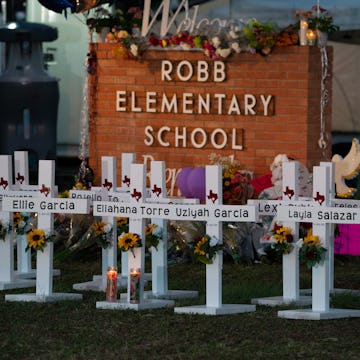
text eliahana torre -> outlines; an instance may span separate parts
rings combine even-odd
[[[232,115],[241,116],[268,116],[273,114],[273,107],[274,97],[271,95],[258,94],[260,95],[248,94],[239,95],[235,94],[213,93],[198,94],[191,92],[185,92],[181,94],[177,94],[167,95],[165,92],[159,93],[155,91],[143,91],[139,92],[135,91],[118,90],[116,93],[116,111],[121,112],[151,113],[198,114]]]

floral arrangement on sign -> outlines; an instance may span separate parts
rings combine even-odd
[[[118,238],[118,246],[120,250],[125,252],[130,250],[132,253],[135,258],[134,248],[142,247],[142,243],[141,239],[139,235],[134,233],[127,233],[120,235]]]
[[[29,223],[30,217],[28,213],[16,212],[14,213],[13,214],[13,224],[16,234],[23,235],[30,229],[30,225]]]
[[[333,23],[334,20],[332,14],[331,16],[328,10],[317,5],[315,5],[309,10],[297,10],[295,14],[296,18],[305,19],[308,23],[308,28],[314,30],[318,30],[321,32],[329,34],[334,32],[339,31],[339,27]],[[300,19],[296,26],[300,27],[299,26]]]
[[[30,250],[31,249],[38,251],[38,250],[43,251],[44,247],[46,246],[48,242],[50,242],[54,241],[55,235],[53,234],[46,233],[44,230],[40,229],[32,229],[27,232],[27,240],[28,244],[25,250],[26,251]]]
[[[147,224],[145,228],[145,236],[146,234],[145,243],[146,246],[149,250],[152,246],[153,247],[157,250],[158,245],[161,239],[161,236],[157,233],[155,229],[159,227],[155,224]]]
[[[141,37],[142,11],[141,7],[131,7],[127,10],[117,9],[113,16],[108,10],[98,8],[94,16],[85,21],[90,31],[95,30],[99,33],[100,29],[107,26],[110,30],[106,37],[105,42],[119,43],[114,52],[115,57],[122,58],[140,58],[142,54],[149,46],[165,48],[172,48],[179,47],[185,50],[194,49],[202,49],[206,55],[212,59],[224,59],[234,53],[238,54],[242,52],[259,53],[263,55],[269,55],[276,46],[286,46],[297,45],[299,41],[298,33],[299,23],[280,29],[274,23],[261,21],[257,19],[251,19],[247,21],[239,20],[234,20],[226,27],[202,24],[191,35],[188,31],[183,31],[161,38],[153,34],[149,38]],[[297,10],[295,14],[297,18],[306,18],[310,29],[317,29],[322,32],[330,33],[339,30],[339,27],[333,24],[333,18],[327,10],[315,4],[309,11]]]
[[[236,160],[228,156],[223,156],[217,155],[213,153],[209,155],[210,164],[217,165],[221,165],[223,172],[223,204],[235,204],[242,205],[246,204],[248,199],[252,197],[254,193],[254,189],[250,183],[253,177],[253,173],[245,170],[241,170],[240,163]]]
[[[250,48],[254,49],[264,55],[267,55],[271,53],[272,49],[275,45],[278,32],[277,27],[272,23],[263,23],[255,19],[250,19],[247,23],[243,30],[244,33],[249,44]]]
[[[1,238],[4,242],[6,236],[12,229],[11,225],[7,223],[2,223],[4,222],[0,221],[0,240]]]
[[[110,223],[105,223],[101,220],[93,223],[92,228],[93,235],[96,242],[99,246],[105,249],[111,246],[112,226]]]
[[[327,250],[321,244],[318,236],[312,234],[312,229],[310,229],[305,237],[299,243],[300,248],[299,251],[299,258],[301,263],[306,265],[309,269],[318,264],[323,260],[323,255]]]
[[[294,247],[293,243],[294,241],[294,236],[293,236],[291,228],[275,223],[273,231],[272,230],[273,234],[270,236],[269,241],[271,242],[271,246],[279,255],[288,254],[291,252]]]
[[[223,245],[219,243],[219,239],[213,236],[211,238],[209,235],[205,235],[198,238],[196,238],[193,244],[193,251],[195,259],[200,262],[206,264],[212,264],[217,252],[223,250]]]

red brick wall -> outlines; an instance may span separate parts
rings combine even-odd
[[[226,81],[218,83],[212,81],[199,82],[194,79],[186,82],[176,81],[161,81],[161,60],[168,59],[175,64],[185,59],[194,64],[199,60],[205,60],[212,63],[201,51],[147,51],[141,61],[115,58],[113,52],[115,44],[91,44],[92,49],[96,51],[98,63],[96,74],[91,76],[89,84],[90,94],[90,165],[94,170],[99,182],[101,156],[116,156],[118,160],[118,173],[120,177],[120,159],[123,152],[135,152],[138,162],[142,162],[142,155],[149,154],[157,160],[165,160],[167,168],[180,168],[188,166],[199,166],[208,164],[208,154],[234,155],[244,168],[253,171],[257,175],[263,175],[269,171],[269,166],[277,154],[284,153],[312,167],[325,159],[318,146],[320,123],[321,58],[318,47],[296,46],[284,48],[276,48],[270,56],[264,57],[260,55],[246,54],[233,55],[224,61],[226,66]],[[241,104],[243,94],[252,94],[257,96],[261,94],[273,96],[273,112],[266,117],[261,114],[248,116],[242,115],[218,115],[215,108],[212,114],[152,113],[116,112],[116,94],[118,90],[137,91],[139,104],[144,103],[144,91],[181,95],[185,92],[202,93],[222,93],[237,94]],[[189,144],[187,148],[163,147],[156,143],[152,147],[144,144],[145,135],[144,130],[148,124],[157,129],[163,126],[175,127],[202,128],[210,133],[215,128],[243,130],[243,150],[233,150],[229,148],[222,150],[214,149],[209,143],[203,149],[195,149]],[[329,99],[326,118],[326,130],[331,132],[331,102]],[[328,52],[330,73],[332,54],[331,47]],[[170,133],[163,139],[172,142],[174,136]],[[329,145],[325,154],[329,157],[331,149]]]

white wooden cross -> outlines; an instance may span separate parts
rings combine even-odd
[[[127,287],[127,295],[125,301],[121,300],[114,302],[98,301],[96,307],[100,309],[132,309],[137,310],[173,306],[173,300],[148,299],[144,299],[144,284],[145,262],[145,219],[147,218],[139,213],[138,216],[129,216],[132,214],[103,211],[98,211],[98,202],[94,202],[94,215],[108,216],[114,218],[119,216],[129,218],[129,233],[137,234],[140,238],[143,246],[134,248],[132,253],[128,254]],[[114,209],[121,208],[131,208],[138,205],[145,204],[146,194],[146,169],[145,165],[139,164],[132,164],[131,168],[130,199],[130,203],[121,203],[99,202],[109,208],[105,205],[108,204],[110,209],[114,204]],[[138,303],[130,303],[131,287],[130,269],[140,269],[139,296]]]
[[[89,204],[87,200],[62,199],[53,197],[55,186],[55,162],[51,160],[39,160],[39,196],[35,198],[5,198],[3,201],[3,209],[7,211],[16,212],[29,212],[38,214],[37,227],[45,232],[49,234],[53,233],[54,228],[53,213],[71,213],[84,214],[89,212]],[[24,301],[47,302],[62,300],[77,300],[82,298],[82,294],[68,293],[53,293],[53,258],[54,246],[53,242],[48,242],[42,251],[37,251],[36,284],[36,293],[18,294],[7,294],[4,300],[11,301]]]
[[[130,218],[130,231],[144,237],[144,218],[157,218],[169,220],[181,220],[204,221],[209,222],[208,232],[212,235],[218,235],[221,242],[221,221],[254,221],[257,217],[256,208],[252,206],[219,205],[221,190],[221,176],[222,172],[220,166],[208,166],[206,170],[208,199],[206,205],[197,204],[193,205],[185,204],[159,204],[147,203],[143,201],[143,195],[145,191],[145,170],[144,165],[133,164],[131,168],[131,192],[132,199],[130,204],[122,203],[94,202],[94,215],[119,216]],[[243,305],[239,304],[223,305],[221,301],[222,295],[222,283],[221,279],[222,261],[222,253],[216,256],[214,263],[209,265],[207,278],[212,279],[207,286],[207,305],[198,307],[176,308],[176,312],[211,314],[211,315],[255,311],[255,305]],[[129,302],[129,293],[130,289],[128,285],[128,292],[127,301],[120,300],[114,303],[106,302],[97,302],[97,308],[118,309],[130,308],[138,310],[149,307],[160,306],[169,306],[169,304],[154,305],[157,300],[153,299],[143,299],[143,289],[140,290],[140,304],[133,304]],[[144,257],[144,248],[135,248],[135,257],[129,255],[129,267],[138,267],[143,273]]]
[[[292,222],[283,222],[283,225],[292,229],[294,249],[288,254],[284,254],[282,257],[282,272],[283,292],[283,296],[278,296],[252,299],[252,303],[256,304],[272,306],[294,303],[305,305],[311,303],[311,297],[303,295],[300,295],[299,284],[299,264],[298,249],[295,245],[298,240],[299,227],[299,223],[291,221]],[[289,201],[295,204],[299,202],[298,189],[299,163],[296,160],[291,162],[284,162],[282,165],[282,201],[267,202],[267,206],[272,209],[278,206],[282,203]],[[249,203],[265,206],[263,202],[260,200],[258,201],[250,201]],[[276,220],[276,211],[274,214]]]
[[[322,246],[329,250],[325,252],[324,261],[312,268],[312,309],[300,309],[279,311],[278,316],[283,318],[316,320],[341,318],[350,317],[360,317],[360,310],[330,308],[330,287],[329,240],[331,237],[331,227],[327,224],[344,223],[349,223],[356,224],[360,223],[360,210],[352,208],[347,208],[331,207],[331,188],[328,180],[330,176],[330,168],[327,166],[315,166],[313,169],[313,198],[314,206],[306,207],[301,208],[287,205],[278,207],[277,214],[278,218],[285,221],[308,222],[313,223],[313,235],[318,236]]]
[[[38,185],[29,185],[29,176],[28,153],[27,151],[14,151],[14,191],[11,196],[28,197],[38,197]],[[35,278],[37,270],[32,268],[31,259],[31,251],[26,251],[27,243],[26,234],[20,234],[16,233],[17,272],[16,270],[15,275],[24,278]],[[60,275],[60,269],[53,269],[53,275],[56,276]],[[30,216],[30,213],[25,215]]]
[[[130,166],[135,160],[135,154],[131,153],[122,153],[121,173],[122,186],[117,189],[116,168],[116,157],[106,156],[102,156],[101,177],[101,187],[94,187],[90,190],[70,190],[70,198],[85,198],[92,202],[97,200],[112,201],[117,201],[116,196],[120,195],[120,192],[116,195],[116,191],[129,192],[130,180]],[[76,290],[83,290],[104,291],[106,284],[106,274],[108,266],[117,266],[117,233],[116,218],[105,216],[101,219],[106,223],[110,223],[112,226],[113,232],[112,230],[111,246],[105,249],[102,249],[102,271],[101,275],[93,275],[93,279],[90,281],[82,283],[73,284],[73,288]],[[122,254],[121,259],[121,272],[118,277],[118,284],[122,283],[123,278],[122,274],[127,274],[128,259],[127,254]]]
[[[35,285],[35,280],[26,279],[22,279],[16,276],[15,277],[14,264],[14,233],[12,228],[13,224],[13,214],[2,207],[0,214],[0,219],[2,224],[8,228],[8,230],[4,238],[0,240],[0,290],[31,287]],[[7,193],[9,193],[13,181],[12,166],[12,155],[0,155],[0,195],[3,202]],[[11,225],[11,231],[9,228]]]
[[[156,298],[171,299],[198,297],[198,291],[182,290],[168,290],[168,261],[167,252],[168,248],[167,227],[167,220],[163,219],[155,218],[151,222],[158,227],[157,230],[162,239],[159,243],[157,249],[151,249],[152,287],[151,295],[147,294],[145,295]],[[167,198],[166,195],[165,162],[161,161],[151,161],[150,170],[150,199],[146,199],[147,202],[156,203],[197,203],[196,199],[190,199],[182,201],[184,199],[174,198]]]

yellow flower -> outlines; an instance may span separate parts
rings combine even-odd
[[[82,182],[81,183],[80,181],[76,183],[73,187],[73,189],[78,190],[86,190],[86,186],[84,186]]]
[[[304,243],[305,243],[309,246],[318,246],[319,244],[319,237],[315,235],[312,234],[312,230],[310,229],[308,232],[307,236],[304,237]]]
[[[29,247],[35,249],[41,247],[45,244],[45,234],[43,230],[39,229],[33,229],[35,230],[30,230],[27,234],[27,239]]]
[[[99,222],[95,222],[92,227],[93,231],[94,231],[96,236],[100,235],[104,233],[104,229],[105,223],[102,221],[97,221]]]
[[[122,217],[118,217],[116,218],[117,222],[117,226],[121,226],[127,224],[128,222],[128,218]]]
[[[154,232],[153,231],[157,226],[156,224],[152,224],[150,225],[146,225],[146,227],[145,232],[146,236],[150,235]]]
[[[20,213],[19,212],[15,212],[13,215],[13,225],[16,226],[22,221],[22,217]]]
[[[208,240],[206,237],[202,237],[197,243],[195,246],[194,250],[194,254],[197,254],[203,256],[206,254],[204,250],[202,248]]]
[[[138,235],[133,233],[126,233],[118,238],[118,247],[125,251],[129,251],[128,250],[138,246],[140,245],[140,239]]]

